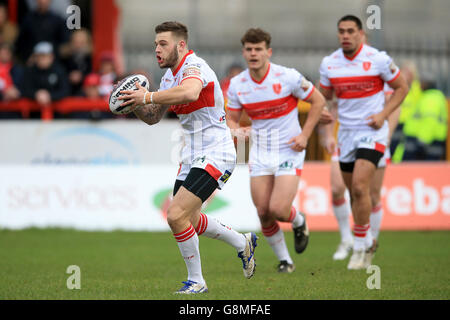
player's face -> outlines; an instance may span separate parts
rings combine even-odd
[[[353,21],[341,21],[338,26],[338,38],[341,46],[345,54],[350,55],[356,51],[360,46],[364,38],[364,34],[363,30],[358,29],[357,24]]]
[[[243,52],[243,56],[247,63],[249,69],[256,70],[263,68],[268,62],[272,54],[272,49],[267,47],[265,41],[258,43],[247,43],[249,42],[244,43]]]
[[[163,32],[156,35],[155,43],[156,49],[155,48],[156,58],[160,68],[171,68],[177,65],[179,57],[178,51],[177,40],[173,37],[171,32]]]

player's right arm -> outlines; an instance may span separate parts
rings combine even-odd
[[[236,87],[233,81],[232,81],[227,92],[226,120],[227,124],[230,129],[233,136],[238,137],[243,137],[247,138],[249,135],[250,127],[240,127],[240,121],[242,114],[242,106],[239,101]]]
[[[148,104],[150,105],[145,105],[141,107],[139,107],[134,110],[134,114],[140,119],[144,122],[150,125],[153,125],[159,122],[169,107],[168,105],[154,104]]]
[[[322,113],[321,118],[319,122],[318,131],[320,137],[320,141],[322,145],[327,151],[329,154],[333,154],[334,150],[336,146],[336,141],[334,135],[333,135],[337,111],[332,102],[333,98],[333,87],[332,87],[327,74],[326,61],[326,57],[322,62],[319,70],[320,74],[320,82],[318,86],[320,91],[327,101],[327,105],[331,108],[325,107]]]

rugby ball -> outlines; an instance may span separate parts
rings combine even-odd
[[[123,94],[119,93],[124,90],[138,90],[134,82],[139,82],[141,86],[149,90],[149,80],[143,75],[139,74],[135,74],[126,77],[116,84],[110,95],[109,100],[109,107],[112,113],[120,115],[129,113],[133,111],[135,107],[127,106],[119,106],[127,100],[119,100],[118,98]]]

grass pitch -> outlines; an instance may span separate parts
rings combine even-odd
[[[206,294],[193,296],[181,296],[172,294],[182,286],[181,282],[186,280],[187,273],[176,242],[170,233],[127,232],[85,232],[57,229],[30,229],[20,231],[0,230],[0,299],[113,299],[180,300],[264,299],[281,300],[319,299],[450,299],[450,231],[432,232],[382,232],[380,236],[380,247],[372,263],[380,267],[381,275],[381,289],[368,290],[366,283],[371,274],[362,271],[348,271],[346,267],[348,260],[336,262],[331,259],[339,240],[338,232],[311,232],[309,246],[302,255],[295,254],[293,247],[293,235],[290,231],[285,233],[289,249],[297,268],[293,274],[278,274],[276,270],[277,260],[261,233],[256,253],[257,268],[254,277],[248,280],[243,277],[241,262],[233,248],[220,241],[200,237],[203,273],[210,292]],[[65,272],[70,265],[78,265],[81,271],[81,289],[68,290],[66,283],[70,275]]]

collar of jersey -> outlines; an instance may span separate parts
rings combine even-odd
[[[356,58],[361,51],[362,51],[364,44],[361,44],[360,48],[353,54],[354,55],[350,57],[346,55],[343,52],[344,57],[349,60],[352,61]]]
[[[271,68],[271,63],[269,63],[268,70],[267,69],[266,73],[260,81],[255,80],[251,75],[249,70],[249,73],[250,77],[252,80],[253,81],[258,84],[261,84],[266,78],[269,73],[269,72]]]
[[[193,50],[189,50],[185,55],[177,67],[175,71],[172,72],[173,74],[174,77],[178,72],[184,63],[187,57],[188,56],[194,53]]]

